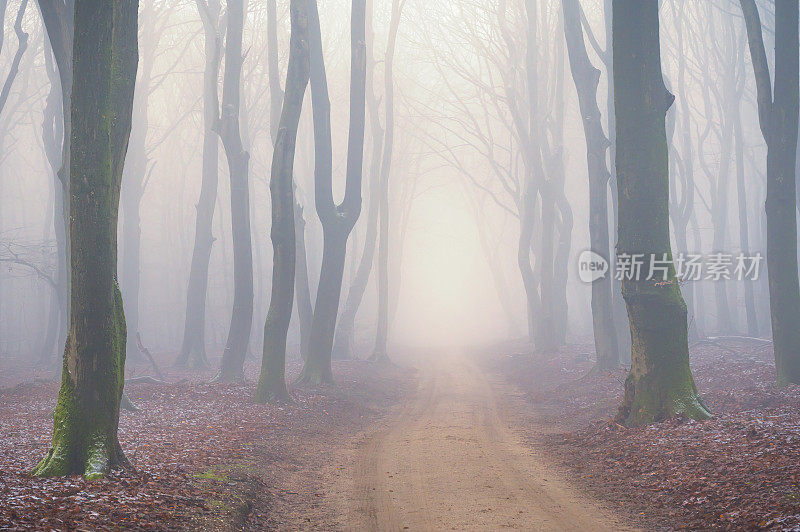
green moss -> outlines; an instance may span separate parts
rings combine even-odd
[[[223,473],[220,473],[213,469],[212,469],[205,472],[193,475],[196,478],[207,480],[211,480],[219,482],[228,482],[229,478],[227,474]]]

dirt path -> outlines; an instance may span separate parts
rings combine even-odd
[[[355,478],[351,487],[348,525],[355,529],[386,530],[499,529],[554,530],[618,530],[625,528],[621,520],[574,491],[552,465],[521,441],[501,420],[493,387],[469,359],[458,353],[438,353],[420,364],[421,377],[418,391],[395,424],[365,440],[357,451]]]

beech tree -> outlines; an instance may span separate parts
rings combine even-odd
[[[348,238],[361,212],[361,188],[365,119],[366,79],[365,0],[352,0],[351,41],[350,123],[348,143],[345,197],[338,206],[333,199],[332,174],[332,151],[329,96],[323,55],[320,23],[316,0],[309,0],[310,82],[311,88],[315,146],[315,204],[323,229],[323,256],[307,356],[299,380],[302,384],[314,385],[333,382],[331,362],[334,334],[340,299]]]
[[[356,315],[363,299],[375,260],[378,234],[378,220],[380,209],[379,193],[381,185],[381,174],[380,170],[383,150],[384,133],[379,114],[380,101],[375,92],[374,81],[375,64],[374,47],[375,40],[373,25],[374,0],[366,0],[366,34],[370,53],[367,65],[366,87],[367,109],[369,116],[370,136],[372,141],[369,171],[369,199],[367,215],[367,225],[361,254],[352,280],[350,284],[341,315],[337,323],[334,340],[333,357],[341,359],[350,358],[352,354],[351,345]]]
[[[785,385],[791,383],[800,384],[800,282],[798,278],[797,240],[797,206],[796,173],[798,134],[798,91],[799,77],[798,3],[794,0],[775,0],[775,57],[774,90],[767,59],[758,9],[754,0],[740,0],[746,26],[752,64],[756,82],[758,113],[761,130],[767,145],[767,254],[772,332],[778,384]]]
[[[37,0],[49,43],[55,68],[46,61],[46,67],[51,86],[51,92],[47,101],[43,128],[45,136],[44,144],[48,162],[54,170],[54,190],[53,221],[57,252],[57,265],[54,279],[58,320],[54,320],[55,307],[51,304],[51,318],[47,334],[43,356],[50,357],[49,349],[54,345],[59,346],[65,339],[69,324],[69,313],[70,269],[68,227],[69,193],[69,168],[72,74],[73,67],[72,62],[74,0]],[[60,96],[56,103],[56,92]]]
[[[291,26],[290,52],[283,106],[275,136],[270,185],[272,213],[272,223],[271,236],[274,253],[270,305],[264,328],[264,341],[261,373],[254,401],[261,403],[269,401],[291,401],[285,379],[286,341],[292,313],[296,265],[295,203],[293,180],[293,170],[298,128],[305,94],[309,79],[309,68],[308,0],[292,0],[290,8]]]
[[[201,17],[204,31],[205,63],[203,79],[203,144],[201,190],[196,208],[195,239],[188,283],[183,339],[180,352],[175,365],[182,366],[190,365],[204,369],[208,364],[205,348],[205,333],[206,301],[208,289],[208,270],[214,238],[212,230],[214,210],[217,198],[219,145],[217,135],[214,130],[219,117],[219,101],[218,78],[220,68],[221,52],[220,14],[221,8],[219,0],[195,0]]]
[[[116,278],[117,256],[117,220],[121,179],[130,130],[134,90],[138,60],[138,0],[76,0],[74,19],[74,82],[71,108],[72,126],[72,154],[70,162],[70,227],[72,288],[70,329],[65,349],[61,387],[54,415],[53,443],[46,456],[33,471],[38,476],[84,475],[90,479],[100,477],[115,467],[129,465],[118,440],[119,407],[123,392],[126,336],[122,299]]]
[[[395,125],[394,120],[394,60],[398,31],[405,0],[393,0],[389,39],[387,47],[384,73],[385,127],[381,168],[381,177],[376,197],[379,205],[378,262],[377,266],[378,282],[378,319],[375,344],[371,359],[378,362],[387,362],[389,358],[388,353],[389,317],[389,234],[389,184],[394,146]]]
[[[590,205],[589,228],[591,248],[597,252],[604,252],[610,249],[608,210],[608,189],[610,174],[607,165],[607,151],[610,143],[603,129],[601,113],[597,101],[597,91],[601,72],[591,64],[585,45],[580,16],[580,6],[578,0],[563,0],[564,30],[572,75],[576,87],[586,142]],[[612,276],[608,275],[592,283],[591,301],[594,339],[598,370],[614,369],[619,366],[619,348],[614,320],[612,301]]]
[[[643,256],[642,275],[628,275],[623,278],[622,290],[628,313],[632,343],[630,372],[625,382],[625,394],[617,418],[628,426],[660,421],[680,413],[699,420],[711,416],[698,395],[689,364],[687,311],[675,273],[670,246],[668,199],[669,182],[666,114],[675,99],[664,84],[661,67],[657,0],[617,0],[613,5],[613,49],[617,147],[616,162],[618,185],[618,255]],[[666,281],[648,278],[647,272],[658,266],[667,268]],[[655,260],[668,263],[656,265]]]
[[[242,44],[245,13],[244,0],[229,0],[227,4],[227,31],[225,43],[225,69],[221,112],[215,128],[222,142],[228,162],[231,194],[231,218],[233,239],[234,285],[233,310],[220,370],[215,380],[223,382],[235,382],[243,379],[243,367],[249,345],[253,318],[254,282],[251,231],[249,182],[249,154],[243,144],[240,130],[241,82],[243,61]]]

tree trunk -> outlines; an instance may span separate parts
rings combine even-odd
[[[295,197],[294,211],[296,243],[295,294],[299,324],[300,336],[300,351],[301,359],[305,360],[308,355],[313,316],[313,309],[310,289],[306,248],[306,221],[304,217],[304,210],[297,197]]]
[[[630,426],[660,421],[680,413],[699,420],[711,416],[699,398],[689,366],[687,312],[675,274],[670,247],[668,200],[668,150],[666,137],[665,116],[674,99],[663,84],[659,40],[658,0],[618,0],[613,3],[614,88],[616,97],[617,151],[616,161],[619,191],[619,254],[644,254],[644,272],[649,272],[654,259],[668,258],[669,265],[666,283],[645,279],[646,275],[623,280],[622,285],[630,323],[632,342],[632,367],[625,384],[625,394],[618,416],[618,420]]]
[[[573,212],[565,192],[564,130],[565,116],[564,94],[565,76],[564,70],[565,62],[563,41],[557,39],[555,54],[555,105],[556,109],[551,128],[554,145],[550,150],[553,199],[557,215],[555,225],[558,231],[558,239],[555,241],[553,263],[554,306],[553,311],[553,341],[556,348],[565,345],[568,328],[568,309],[567,282],[569,269],[560,266],[569,263],[574,223]]]
[[[189,365],[201,369],[208,367],[205,345],[205,317],[209,263],[214,240],[212,227],[215,205],[217,200],[219,148],[217,135],[214,130],[219,116],[218,76],[220,67],[221,39],[219,28],[219,16],[221,7],[218,0],[196,0],[204,28],[205,50],[204,88],[203,97],[204,103],[202,173],[200,196],[196,208],[197,213],[195,231],[195,239],[189,275],[183,339],[180,354],[176,361],[177,366],[185,367]]]
[[[138,58],[137,35],[138,0],[81,0],[75,7],[74,84],[72,108],[72,147],[70,193],[72,217],[70,227],[72,276],[71,325],[64,355],[62,382],[54,417],[53,444],[46,456],[33,471],[38,476],[84,475],[90,479],[100,477],[115,467],[128,465],[118,440],[119,405],[123,393],[126,333],[121,294],[116,280],[117,244],[117,221],[121,177],[131,126],[131,116]]]
[[[69,193],[70,144],[71,140],[71,99],[73,72],[72,55],[74,27],[74,0],[39,0],[38,3],[58,71],[61,95],[62,132],[60,165],[57,172],[55,181],[56,195],[54,207],[54,230],[56,238],[58,261],[57,271],[58,301],[60,320],[58,342],[64,341],[69,329],[70,308],[70,241],[68,237]]]
[[[65,239],[64,209],[62,189],[58,176],[61,163],[63,128],[62,93],[52,53],[45,49],[45,68],[51,85],[43,112],[42,135],[46,158],[51,171],[53,186],[48,217],[52,219],[56,242],[56,267],[53,290],[50,300],[50,307],[48,313],[48,322],[40,357],[40,362],[47,363],[53,360],[64,341],[62,334],[66,334],[66,328],[61,326],[67,311],[62,308],[63,296],[66,292],[66,266],[62,259]],[[48,239],[51,232],[47,230],[44,239]]]
[[[250,155],[243,146],[240,131],[240,112],[241,80],[243,60],[242,45],[244,18],[244,0],[229,0],[227,16],[228,24],[225,51],[225,74],[223,84],[222,110],[217,130],[224,147],[229,168],[234,265],[234,295],[232,316],[220,370],[214,381],[221,382],[237,382],[243,380],[244,364],[249,346],[253,318],[254,292],[249,190],[248,176]]]
[[[330,103],[323,54],[320,24],[316,0],[309,0],[310,76],[314,122],[315,154],[315,201],[318,215],[323,227],[323,257],[309,343],[309,352],[298,382],[313,385],[332,382],[331,360],[334,334],[340,299],[348,237],[360,214],[365,112],[366,60],[365,25],[366,0],[353,0],[351,30],[351,64],[350,117],[345,196],[341,205],[336,205],[333,198],[332,173],[332,150],[330,116]]]
[[[739,230],[741,253],[745,256],[750,256],[749,231],[749,225],[747,217],[747,201],[744,162],[744,152],[745,148],[742,130],[741,112],[737,100],[734,121],[734,125],[736,168],[738,212]],[[745,306],[747,329],[747,335],[751,337],[759,337],[759,328],[755,302],[754,287],[755,281],[747,279],[744,283]]]
[[[603,0],[604,23],[606,48],[604,56],[604,61],[606,69],[607,87],[606,109],[607,113],[607,128],[609,143],[609,167],[610,177],[609,181],[612,219],[611,227],[616,228],[618,224],[618,189],[616,163],[617,140],[616,135],[616,118],[614,88],[614,69],[612,44],[613,38],[613,0]],[[629,324],[625,302],[622,296],[621,283],[612,278],[611,286],[615,327],[620,333],[618,338],[620,351],[621,361],[626,364],[630,362],[629,357],[631,350],[631,337],[629,333]],[[609,251],[613,260],[610,266],[612,271],[616,271],[616,261],[617,235],[614,236],[613,246]]]
[[[571,70],[577,91],[587,148],[587,159],[590,195],[589,218],[590,245],[592,250],[607,259],[607,254],[610,247],[608,211],[608,188],[610,175],[606,162],[606,153],[610,144],[603,130],[601,113],[597,103],[597,90],[601,73],[591,63],[586,49],[581,26],[578,0],[564,0],[562,4],[564,15],[564,28]],[[591,305],[595,347],[598,370],[616,369],[619,365],[619,348],[612,307],[612,274],[610,273],[592,283],[592,296]]]
[[[270,305],[264,329],[264,343],[261,374],[254,400],[259,403],[270,401],[286,402],[291,400],[285,380],[286,340],[292,313],[296,264],[295,231],[295,205],[293,185],[293,171],[297,134],[304,96],[309,79],[308,0],[291,0],[291,22],[292,28],[286,86],[279,127],[275,139],[270,185],[272,214],[273,272]]]
[[[374,89],[374,69],[375,63],[374,55],[369,58],[367,69],[367,107],[370,117],[370,134],[372,138],[367,226],[363,250],[353,279],[350,285],[341,316],[336,327],[333,354],[334,358],[344,359],[353,357],[352,344],[356,316],[366,290],[373,268],[378,235],[378,220],[380,208],[381,174],[380,170],[384,137],[384,131],[380,123],[379,110],[379,102]],[[366,33],[369,40],[369,49],[374,51],[373,8],[373,0],[367,0]]]
[[[798,3],[793,0],[775,0],[775,84],[773,97],[769,67],[767,62],[758,10],[754,0],[740,0],[745,19],[752,62],[755,73],[760,126],[767,144],[767,256],[773,341],[778,381],[779,385],[800,384],[800,283],[798,279],[796,193],[796,165],[798,134],[798,86],[800,79],[798,72]]]
[[[386,52],[384,77],[385,123],[383,155],[381,166],[381,179],[378,196],[379,206],[379,235],[377,272],[378,284],[378,319],[375,344],[370,360],[380,362],[388,362],[389,310],[389,227],[390,223],[389,206],[389,185],[394,145],[394,61],[398,31],[405,0],[393,0],[388,43]]]
[[[139,329],[139,304],[141,280],[141,221],[140,208],[148,176],[147,137],[148,121],[148,103],[157,39],[152,36],[152,13],[148,11],[141,21],[145,33],[154,41],[142,47],[142,57],[140,73],[137,83],[137,90],[134,99],[132,126],[127,159],[121,190],[123,256],[120,285],[126,305],[126,324],[131,333],[128,339],[126,350],[126,360],[138,363],[142,358],[136,339]]]

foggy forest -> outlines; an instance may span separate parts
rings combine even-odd
[[[800,530],[800,272],[798,259],[800,75],[799,0],[0,0],[0,530]]]

